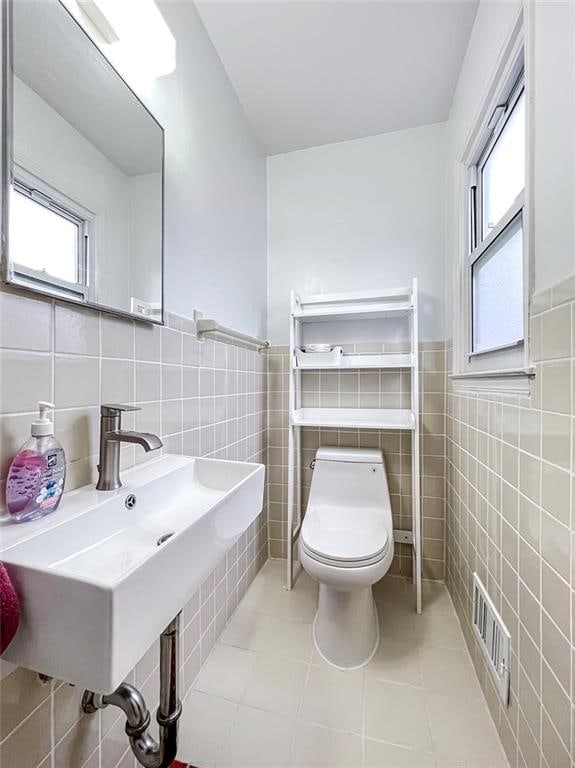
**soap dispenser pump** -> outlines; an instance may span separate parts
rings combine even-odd
[[[23,522],[39,518],[55,510],[60,503],[65,484],[66,462],[63,448],[54,435],[53,423],[50,417],[54,407],[52,403],[41,401],[38,403],[39,417],[31,423],[31,436],[22,446],[12,461],[7,478],[6,493],[7,508],[12,520],[16,522]]]

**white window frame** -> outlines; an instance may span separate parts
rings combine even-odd
[[[530,183],[532,172],[530,130],[530,72],[523,15],[521,11],[505,46],[472,129],[459,160],[459,261],[455,295],[453,366],[452,378],[455,389],[490,390],[528,394],[533,371],[529,358],[529,300],[532,275]],[[488,350],[473,351],[472,267],[518,215],[522,217],[523,249],[523,339],[512,344]],[[483,213],[481,209],[481,169],[523,91],[525,95],[526,133],[525,187],[501,220],[486,237],[481,240]],[[475,205],[471,203],[475,194]]]
[[[32,200],[76,224],[78,228],[77,272],[79,277],[77,282],[66,281],[39,270],[32,269],[16,262],[10,262],[13,283],[28,287],[38,287],[58,297],[87,301],[89,297],[90,285],[90,271],[92,239],[94,228],[94,214],[19,165],[15,165],[12,186],[16,192],[29,196]]]

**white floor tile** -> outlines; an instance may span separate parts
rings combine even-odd
[[[238,609],[231,619],[228,625],[221,636],[220,642],[225,644],[255,651],[264,649],[266,646],[266,631],[269,625],[270,619],[267,615],[241,609]]]
[[[306,723],[300,723],[297,727],[295,737],[293,755],[290,765],[296,768],[307,768],[323,766],[327,768],[335,767],[348,768],[362,768],[362,740],[360,736],[333,730],[324,727]]]
[[[305,622],[271,616],[265,630],[265,648],[280,656],[284,656],[301,661],[309,661],[314,647],[313,643],[312,626],[311,622]]]
[[[432,745],[424,693],[423,689],[390,683],[367,677],[365,684],[365,736],[422,751],[431,751]]]
[[[460,762],[467,768],[507,768],[508,764],[498,737],[497,731],[488,711],[484,700],[466,700],[454,695],[427,693],[426,697],[435,754],[456,765]]]
[[[438,583],[434,582],[424,581],[422,585],[422,602],[426,613],[433,612],[446,613],[455,615],[455,609],[447,588],[445,584]]]
[[[482,698],[482,692],[468,653],[464,651],[428,646],[418,646],[419,661],[425,689],[429,691],[449,694],[469,698]]]
[[[413,608],[405,603],[395,602],[388,602],[382,603],[376,601],[378,616],[378,620],[381,638],[412,645],[416,644],[415,624],[417,617]]]
[[[324,665],[320,667],[311,667],[303,698],[301,713],[301,718],[306,721],[345,731],[361,733],[362,723],[363,672],[359,671],[342,672]]]
[[[242,699],[242,704],[267,710],[278,714],[295,717],[298,713],[302,698],[308,670],[308,665],[301,662],[283,658],[267,653],[260,653],[254,666]]]
[[[250,587],[242,601],[242,609],[251,610],[273,616],[312,622],[317,609],[317,590],[315,586],[305,581],[297,582],[291,591],[286,590],[284,585],[265,581],[257,578]]]
[[[374,596],[378,602],[397,602],[402,604],[407,601],[410,582],[404,578],[393,576],[388,574],[373,586],[373,590]]]
[[[390,744],[376,741],[369,739],[365,739],[365,768],[436,768],[436,761],[432,754],[397,746]],[[437,766],[437,768],[445,768],[442,766]]]
[[[197,690],[237,702],[241,700],[256,660],[257,654],[252,651],[221,644],[217,644],[199,675],[194,687]]]
[[[317,584],[303,571],[290,591],[285,590],[285,562],[267,562],[252,584],[184,702],[179,758],[205,768],[275,768],[288,765],[304,768],[509,768],[476,677],[451,599],[444,585],[424,583],[424,615],[415,615],[412,584],[405,579],[386,576],[373,590],[378,609],[381,638],[377,653],[365,669],[347,672],[338,671],[320,658],[313,645],[312,624],[317,608]]]
[[[226,743],[233,724],[238,705],[234,703],[218,697],[192,690],[184,699],[179,729],[179,738],[178,759],[207,768],[213,768],[224,744]]]
[[[290,760],[295,724],[293,720],[268,712],[241,705],[238,708],[228,741],[224,748],[223,755],[217,764],[223,768],[252,768],[259,766],[270,768],[288,765]]]
[[[364,668],[366,675],[393,682],[417,686],[422,686],[422,676],[420,668],[418,650],[416,645],[402,642],[385,637],[381,637],[379,646],[375,655],[368,665]]]
[[[415,632],[418,643],[422,644],[461,650],[466,650],[464,637],[458,619],[455,615],[451,615],[431,612],[425,613],[415,617]]]

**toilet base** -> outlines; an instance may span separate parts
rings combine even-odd
[[[363,667],[374,657],[379,645],[379,629],[377,609],[373,598],[371,586],[345,591],[320,583],[318,608],[313,625],[313,636],[316,649],[320,656],[328,663],[340,669],[349,670]]]

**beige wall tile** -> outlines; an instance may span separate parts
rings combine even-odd
[[[103,359],[101,364],[102,389],[101,394],[102,402],[106,403],[133,403],[135,396],[135,366],[133,361],[109,359]]]
[[[542,665],[542,702],[564,744],[566,745],[571,743],[571,702],[569,696],[562,688],[549,667],[544,661]]]
[[[545,460],[558,465],[566,469],[570,469],[571,465],[571,419],[569,416],[545,412],[542,413],[542,455]]]
[[[162,362],[173,364],[182,364],[182,335],[180,332],[167,328],[163,328],[161,332],[161,350]]]
[[[566,637],[569,638],[571,630],[570,612],[571,606],[571,596],[568,584],[561,579],[544,561],[542,567],[542,591],[541,600],[545,610],[553,620]]]
[[[82,307],[76,307],[69,305],[55,305],[55,352],[60,353],[86,355],[100,355],[100,314]]]
[[[543,461],[542,466],[542,494],[541,503],[544,509],[563,523],[570,524],[570,498],[571,478],[569,473]]]
[[[24,442],[30,437],[30,426],[31,422],[36,416],[32,413],[25,415],[6,415],[0,416],[0,477],[5,478],[7,474],[11,461]]]
[[[542,753],[547,765],[559,768],[568,768],[570,760],[569,751],[562,742],[558,735],[554,725],[544,709],[543,711],[542,722]]]
[[[48,754],[51,744],[51,702],[47,699],[5,739],[0,745],[0,763],[3,768],[36,768]]]
[[[102,314],[101,325],[101,352],[103,357],[109,357],[130,359],[134,359],[135,345],[135,329],[133,321],[122,318],[115,317],[111,315]]]
[[[541,412],[536,410],[522,408],[520,411],[520,449],[538,457],[541,455]]]
[[[0,347],[18,349],[30,351],[52,351],[52,301],[44,299],[35,299],[15,293],[11,293],[4,289],[0,289]]]
[[[59,355],[55,357],[55,402],[57,408],[65,408],[92,405],[97,405],[100,401],[100,359],[92,357],[68,356]]]
[[[540,593],[541,561],[538,552],[535,550],[521,538],[519,540],[519,576],[535,597],[539,599]]]
[[[527,454],[521,452],[519,464],[519,490],[535,503],[539,503],[541,492],[541,462]]]
[[[571,652],[570,643],[544,610],[542,617],[542,650],[543,656],[562,686],[567,690],[569,688],[571,677]]]
[[[57,439],[61,442],[65,452],[67,461],[72,462],[97,453],[99,436],[99,410],[96,406],[92,408],[80,408],[69,410],[57,410],[55,416],[55,432]]]
[[[538,361],[542,360],[542,327],[543,323],[541,314],[536,316],[532,316],[530,322],[530,347],[531,359],[534,361]]]
[[[52,364],[51,355],[46,353],[37,353],[12,350],[0,350],[0,401],[3,413],[36,411],[38,400],[52,400]]]
[[[571,356],[571,326],[570,305],[565,305],[546,312],[542,315],[542,359],[547,360],[558,358],[565,358]]]
[[[182,401],[177,400],[162,402],[161,420],[162,428],[161,435],[171,435],[182,432]]]
[[[562,576],[565,580],[569,581],[570,574],[571,539],[568,527],[560,523],[553,517],[543,512],[541,518],[541,553],[546,562]]]
[[[0,682],[0,742],[22,723],[41,703],[47,699],[51,691],[50,686],[39,681],[37,674],[30,670],[18,667]]]
[[[151,401],[159,400],[161,395],[161,365],[152,363],[137,362],[135,368],[136,402]]]
[[[161,343],[160,339],[161,329],[159,326],[147,323],[135,322],[135,356],[138,361],[160,362],[161,356]]]
[[[541,403],[544,410],[568,414],[571,413],[571,365],[570,361],[544,363],[541,367],[542,375],[542,396]]]

